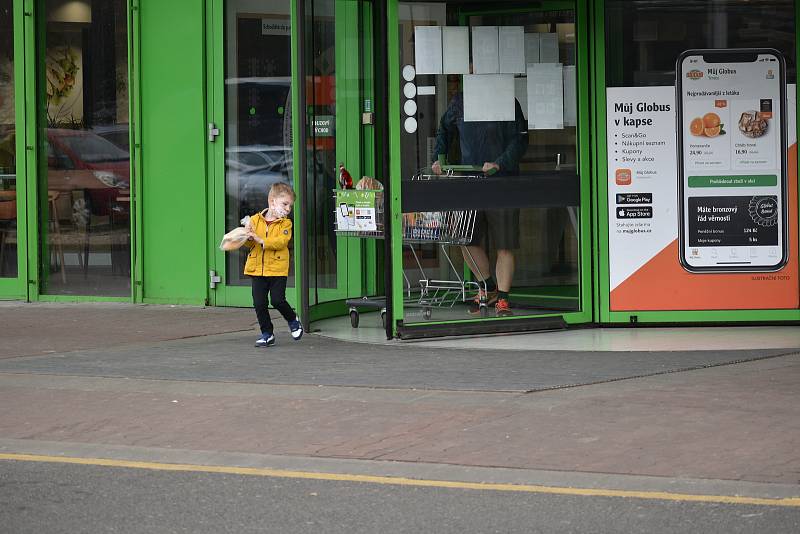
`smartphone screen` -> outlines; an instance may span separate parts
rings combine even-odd
[[[744,50],[690,50],[682,54],[677,63],[677,121],[679,170],[680,258],[682,265],[691,272],[748,271],[775,271],[787,262],[786,229],[786,191],[785,64],[780,52],[770,49],[748,49]]]

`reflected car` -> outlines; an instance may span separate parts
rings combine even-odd
[[[129,124],[115,124],[111,125],[94,126],[91,130],[92,132],[107,140],[124,151],[129,152],[129,146],[130,142],[129,133]]]
[[[246,172],[273,166],[278,162],[283,160],[287,157],[287,152],[291,154],[291,147],[260,145],[246,145],[242,146],[235,146],[226,148],[225,163],[228,170]]]
[[[119,210],[117,199],[127,195],[130,185],[129,153],[91,131],[51,128],[47,130],[48,152],[48,190],[59,193],[61,209],[71,206],[73,219],[85,217],[89,214],[100,215],[110,215],[113,208]],[[88,213],[80,213],[81,199],[74,196],[75,192],[82,193],[83,204]],[[68,214],[61,212],[59,216],[64,217]],[[74,222],[86,222],[80,220]]]
[[[268,191],[273,184],[280,182],[293,185],[293,178],[292,174],[293,164],[291,147],[274,146],[264,147],[257,151],[249,151],[252,147],[234,147],[241,150],[229,152],[226,156],[226,194],[229,214],[235,210],[239,217],[252,214],[267,206]],[[329,206],[333,214],[333,203],[332,199],[335,182],[333,171],[318,162],[309,162],[309,172],[313,168],[316,175],[317,185],[314,196],[317,206]],[[259,166],[251,166],[243,165],[229,156],[233,153],[249,153],[249,157],[256,153],[262,158],[271,160],[271,163]],[[317,209],[317,214],[321,222],[329,215],[326,209]],[[255,161],[254,156],[247,161]]]
[[[291,159],[287,159],[286,153],[291,153],[291,147],[252,145],[226,148],[226,194],[228,198],[229,209],[235,207],[240,217],[257,212],[266,206],[268,192],[272,185],[279,182],[292,184],[292,176]]]

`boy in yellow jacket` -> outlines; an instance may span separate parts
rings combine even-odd
[[[289,268],[289,255],[288,244],[291,238],[292,222],[287,218],[296,197],[291,187],[284,183],[274,183],[271,188],[268,197],[268,208],[250,217],[246,227],[249,239],[245,244],[250,250],[243,273],[251,278],[253,302],[262,335],[255,343],[255,347],[266,347],[276,343],[267,303],[267,295],[269,294],[271,305],[278,310],[288,323],[291,335],[294,340],[299,340],[303,334],[303,328],[295,312],[286,300],[285,293]]]

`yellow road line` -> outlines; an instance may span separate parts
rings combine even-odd
[[[231,474],[238,475],[348,482],[356,482],[404,486],[515,492],[581,496],[614,497],[641,499],[724,504],[792,507],[800,507],[800,497],[782,498],[762,498],[735,496],[672,493],[668,492],[580,488],[534,485],[493,483],[480,483],[418,479],[399,477],[309,472],[277,469],[146,462],[93,458],[87,458],[0,453],[0,460],[57,463],[169,471]]]

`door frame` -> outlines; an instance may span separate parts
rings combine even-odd
[[[293,238],[294,244],[294,283],[287,288],[287,300],[299,310],[301,319],[307,322],[345,313],[344,300],[353,294],[360,294],[368,285],[362,259],[367,257],[363,244],[355,240],[337,237],[338,254],[336,264],[337,284],[336,288],[320,288],[316,290],[320,302],[310,302],[311,266],[313,258],[308,250],[307,197],[306,179],[307,157],[307,125],[311,117],[308,113],[307,85],[299,83],[306,78],[305,46],[308,30],[303,12],[307,3],[303,0],[290,0],[291,52],[291,103],[293,142],[292,182],[296,195]],[[225,44],[225,0],[206,0],[206,74],[207,84],[206,123],[214,123],[221,133],[214,142],[207,142],[208,179],[206,183],[207,191],[208,266],[221,280],[215,288],[208,288],[208,301],[210,305],[250,307],[251,303],[250,287],[246,286],[227,286],[225,253],[218,249],[219,237],[227,230],[224,226],[225,216]],[[336,30],[336,160],[346,162],[354,176],[369,170],[369,165],[362,166],[360,96],[359,76],[352,76],[353,69],[358,67],[358,58],[342,46],[339,35],[347,35],[349,29],[358,34],[361,0],[349,0],[335,3]],[[359,142],[347,142],[353,138]]]
[[[17,225],[16,229],[17,277],[0,277],[0,298],[4,299],[25,300],[29,298],[28,248],[29,230],[28,219],[31,211],[28,207],[29,189],[28,184],[29,150],[30,123],[26,104],[30,101],[31,82],[29,78],[30,72],[26,67],[35,43],[30,42],[34,34],[31,0],[23,2],[12,2],[12,11],[14,90],[15,151],[16,169],[15,167],[16,217]]]
[[[213,306],[251,307],[252,301],[250,285],[228,286],[225,281],[227,276],[226,253],[218,248],[220,237],[231,228],[226,228],[225,165],[226,118],[225,83],[225,52],[226,48],[225,17],[226,0],[205,0],[206,109],[204,122],[210,130],[212,123],[220,132],[213,141],[206,137],[206,153],[208,174],[206,182],[207,194],[207,262],[209,274],[209,284],[207,288],[207,302]],[[297,114],[296,72],[297,18],[296,1],[290,1],[290,56],[292,108],[292,131],[298,131]],[[301,277],[295,253],[295,283],[287,286],[286,299],[295,307],[298,302],[297,280]],[[302,229],[296,209],[293,237],[295,252],[302,249]],[[293,164],[292,169],[293,189],[298,192],[298,168]],[[210,278],[215,275],[221,279],[215,283]],[[293,146],[293,158],[298,153]]]
[[[578,168],[581,198],[579,228],[580,273],[579,280],[580,311],[521,317],[436,321],[404,326],[402,259],[401,195],[400,132],[402,126],[400,118],[400,95],[399,8],[400,0],[388,0],[388,62],[390,145],[391,163],[391,197],[387,211],[391,220],[391,249],[392,281],[392,319],[386,334],[398,335],[398,327],[402,327],[406,335],[416,328],[428,330],[444,329],[456,325],[467,327],[493,323],[518,321],[526,318],[561,319],[569,325],[591,323],[594,317],[593,298],[594,293],[592,247],[593,242],[592,221],[594,199],[591,185],[594,171],[590,135],[593,128],[592,101],[593,88],[590,75],[592,50],[590,37],[592,12],[588,0],[575,0],[573,5],[576,13],[576,60],[577,106]],[[551,4],[562,6],[565,2],[558,0]]]
[[[335,4],[335,33],[334,37],[335,55],[335,113],[336,161],[343,162],[355,179],[364,175],[373,176],[375,167],[372,151],[374,133],[373,126],[362,123],[362,112],[368,111],[365,107],[365,100],[374,101],[371,64],[372,44],[372,3],[364,0],[337,0]],[[301,297],[308,297],[307,306],[301,315],[312,321],[346,314],[348,309],[344,301],[348,298],[374,294],[379,286],[376,282],[376,245],[374,240],[355,239],[337,236],[336,288],[316,288],[312,286],[310,257],[307,263],[306,275],[302,280]],[[297,29],[305,36],[309,36],[305,17],[298,17]],[[296,71],[300,80],[304,78],[306,63],[301,61]],[[296,161],[300,161],[304,143],[295,143]],[[304,58],[304,42],[298,45],[299,57]],[[296,2],[301,8],[306,4],[305,0]],[[333,195],[333,191],[326,191],[322,194]],[[306,104],[307,98],[298,99]]]
[[[141,224],[139,172],[140,166],[139,154],[140,140],[139,129],[138,70],[138,0],[126,0],[127,61],[129,92],[130,181],[132,198],[130,220],[131,293],[127,296],[71,295],[49,295],[42,292],[43,277],[39,264],[45,252],[47,202],[40,198],[41,165],[46,162],[47,144],[46,136],[40,130],[45,102],[44,94],[38,94],[39,81],[45,75],[39,52],[44,46],[46,31],[46,8],[43,0],[26,0],[13,3],[14,59],[15,130],[23,134],[16,136],[17,245],[18,261],[18,278],[0,278],[0,298],[52,302],[132,302],[141,300],[141,244],[138,238]]]

